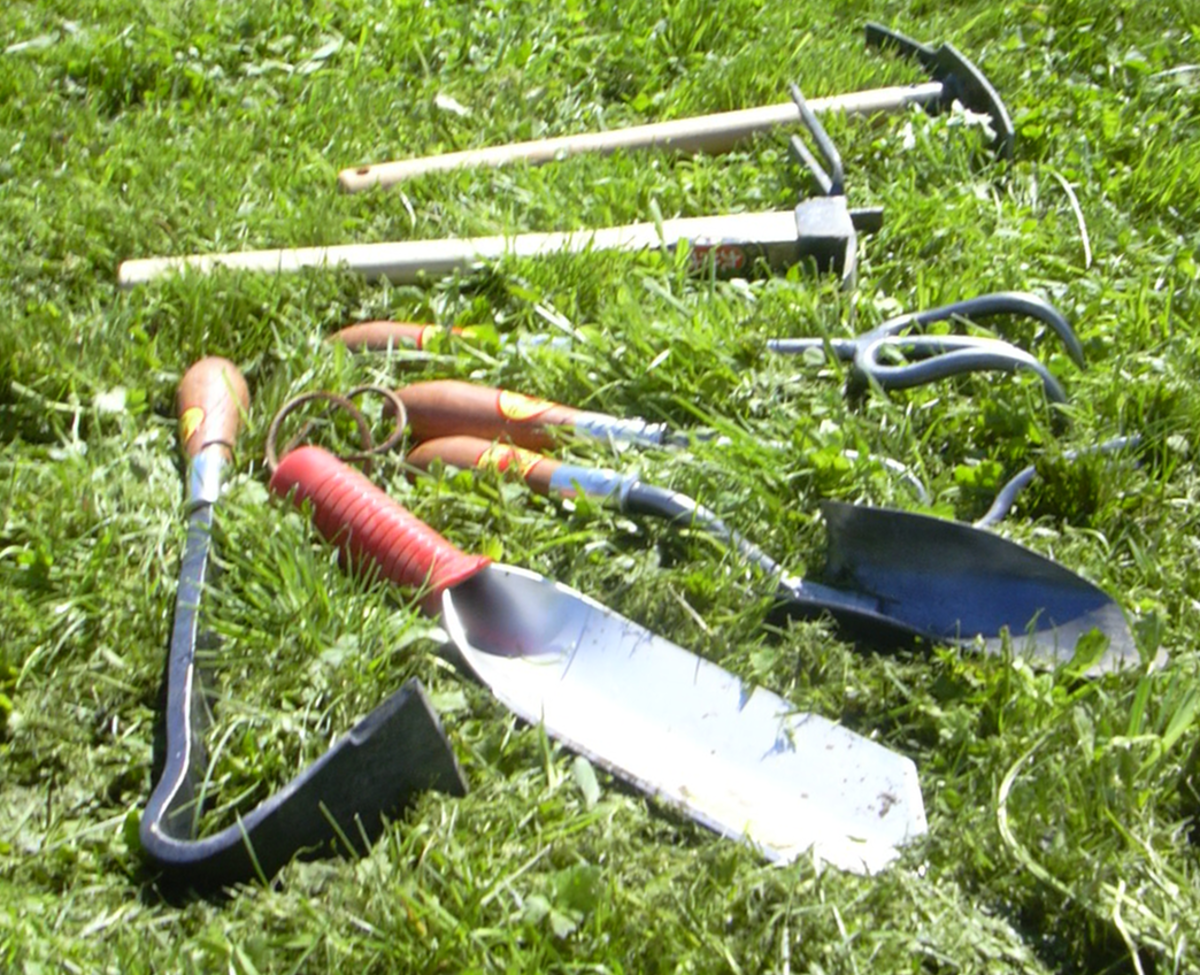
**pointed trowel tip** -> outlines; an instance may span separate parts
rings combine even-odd
[[[900,620],[935,642],[966,645],[979,644],[989,653],[1003,652],[1007,645],[1041,665],[1060,666],[1092,652],[1097,659],[1078,666],[1080,672],[1101,673],[1142,663],[1121,607],[1099,587],[1057,562],[982,528],[921,514],[825,501],[822,505],[828,541],[826,571],[843,587],[876,597],[882,614]],[[1108,644],[1103,650],[1088,639],[1095,630]]]

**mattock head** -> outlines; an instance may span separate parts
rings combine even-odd
[[[943,94],[937,105],[941,108],[949,107],[956,100],[972,111],[987,115],[990,119],[995,136],[992,147],[997,156],[1007,160],[1013,157],[1015,135],[1012,122],[1007,109],[997,92],[980,69],[949,43],[944,43],[936,48],[918,42],[900,33],[875,23],[868,23],[865,28],[867,45],[893,49],[920,62],[934,80],[943,83]]]

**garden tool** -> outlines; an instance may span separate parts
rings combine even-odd
[[[724,670],[575,591],[528,570],[464,554],[362,476],[319,447],[300,447],[283,457],[271,480],[271,491],[310,505],[318,532],[339,547],[353,567],[373,569],[396,584],[421,590],[427,612],[437,613],[463,663],[514,714],[625,781],[723,835],[748,842],[770,860],[786,862],[807,854],[852,872],[874,872],[888,865],[903,845],[927,830],[923,802],[913,761],[819,715],[799,712],[795,705],[764,688],[751,687]]]
[[[796,136],[791,142],[793,154],[810,170],[822,192],[819,196],[803,200],[792,210],[686,218],[562,233],[538,233],[459,240],[455,239],[267,250],[126,261],[118,268],[118,283],[126,288],[184,268],[205,274],[217,267],[278,273],[341,265],[370,279],[385,278],[397,284],[413,284],[423,280],[469,270],[506,256],[531,257],[552,253],[600,250],[639,251],[661,247],[669,253],[684,247],[692,271],[709,271],[720,277],[744,276],[761,267],[775,273],[800,263],[812,263],[818,271],[837,273],[844,288],[855,284],[858,230],[877,230],[882,218],[880,210],[849,210],[845,197],[840,156],[799,89],[792,86],[793,101],[825,164]]]
[[[411,384],[395,391],[406,407],[414,437],[419,440],[455,434],[468,434],[491,439],[505,439],[525,448],[542,449],[552,445],[563,435],[606,441],[616,445],[686,445],[691,438],[711,438],[711,433],[671,430],[667,424],[582,410],[508,390],[486,387],[459,380],[433,380]],[[1034,356],[1004,341],[973,336],[876,336],[876,331],[858,339],[841,342],[834,347],[837,354],[866,352],[862,366],[863,383],[874,382],[886,389],[906,388],[955,375],[986,369],[1032,370],[1041,378],[1049,400],[1063,404],[1067,396],[1055,377]],[[913,344],[925,360],[896,366],[879,363],[872,352],[880,343],[892,340]],[[823,342],[818,339],[776,340],[768,344],[773,351],[794,352]],[[1082,351],[1070,326],[1062,319],[1062,338],[1074,360],[1081,361]],[[1040,312],[1040,300],[1030,296],[1001,296],[1010,307],[1018,298]],[[949,317],[948,309],[973,306],[973,300],[929,312]]]
[[[449,336],[468,341],[477,339],[486,344],[489,332],[473,326],[453,326],[449,328],[437,325],[381,320],[374,320],[346,327],[328,336],[326,341],[344,346],[354,352],[384,352],[401,349],[435,352],[445,350],[444,340]],[[518,348],[551,347],[564,348],[570,346],[571,336],[535,333],[521,336],[514,343]],[[510,335],[498,335],[500,345],[509,345]]]
[[[386,279],[396,284],[414,284],[460,272],[469,272],[506,257],[528,258],[557,253],[581,253],[596,250],[640,251],[661,248],[670,252],[687,247],[691,266],[701,270],[711,266],[720,275],[748,274],[759,263],[773,271],[812,259],[818,266],[845,267],[849,232],[878,227],[881,218],[878,210],[852,210],[844,214],[824,197],[817,197],[815,206],[784,210],[673,219],[600,229],[485,237],[274,249],[127,260],[118,269],[118,285],[126,289],[177,272],[210,273],[218,267],[267,273],[289,273],[308,269],[341,268],[364,275],[369,280]]]
[[[1001,653],[1009,641],[1014,651],[1051,666],[1070,661],[1079,638],[1095,629],[1108,638],[1108,649],[1090,668],[1094,674],[1137,663],[1138,657],[1126,620],[1117,604],[1102,590],[1063,567],[998,535],[955,522],[896,510],[826,502],[821,507],[827,526],[826,573],[838,586],[820,584],[789,575],[756,545],[724,524],[712,511],[683,494],[643,482],[635,475],[568,464],[517,447],[470,436],[450,436],[426,441],[408,452],[407,462],[426,471],[435,460],[465,469],[491,466],[518,474],[536,492],[553,497],[585,495],[611,504],[627,514],[660,516],[679,526],[698,528],[735,547],[743,558],[777,580],[778,609],[786,616],[809,619],[829,614],[848,638],[886,648],[919,639],[970,646],[981,644],[987,652]]]
[[[723,153],[751,137],[798,121],[797,107],[792,101],[774,105],[587,134],[580,134],[344,169],[337,178],[342,189],[354,193],[376,186],[386,187],[427,173],[474,167],[497,167],[513,163],[543,164],[583,153],[609,154],[621,150],[661,147],[681,153]],[[873,115],[919,105],[936,112],[957,102],[969,109],[987,116],[994,134],[993,149],[1002,158],[1011,158],[1015,133],[1007,111],[995,90],[979,68],[948,43],[934,49],[877,24],[866,25],[867,46],[891,48],[919,61],[934,80],[928,83],[858,92],[813,100],[811,109],[818,113],[841,111],[848,115]]]
[[[1036,465],[1029,465],[1010,478],[1001,488],[986,513],[974,522],[975,527],[989,527],[1002,521],[1008,514],[1020,493],[1032,482],[1037,475]],[[1062,456],[1067,460],[1073,460],[1078,457],[1094,454],[1109,454],[1138,446],[1141,442],[1141,435],[1135,434],[1113,438],[1099,444],[1080,449],[1066,451]]]
[[[488,387],[460,380],[430,380],[401,387],[394,392],[406,409],[413,438],[418,441],[459,434],[506,440],[523,447],[541,449],[553,446],[565,436],[609,442],[615,445],[684,446],[689,442],[689,433],[640,418],[622,418],[603,413],[582,410],[508,390]]]
[[[858,394],[873,383],[885,390],[908,388],[960,374],[984,370],[1018,371],[1026,368],[1039,376],[1050,402],[1064,403],[1067,397],[1060,382],[1037,360],[1018,346],[977,336],[905,335],[907,330],[954,319],[980,319],[1011,314],[1040,321],[1059,337],[1069,358],[1082,369],[1086,367],[1082,344],[1062,313],[1040,296],[1023,292],[998,292],[891,318],[868,332],[852,338],[780,338],[767,340],[767,350],[785,354],[803,354],[810,350],[829,350],[840,361],[850,363],[849,392]],[[447,333],[469,339],[473,334],[472,327],[456,328],[389,321],[372,321],[340,329],[326,339],[356,351],[376,351],[406,347],[421,350]],[[525,346],[569,343],[569,337],[540,334],[522,336],[518,344]],[[882,362],[883,355],[892,348],[915,360],[901,364]]]
[[[695,268],[704,268],[709,257],[722,275],[750,270],[760,258],[769,269],[780,270],[810,258],[819,263],[834,263],[845,250],[845,223],[813,222],[802,224],[800,215],[790,210],[677,219],[600,229],[463,239],[449,239],[264,250],[128,260],[119,265],[118,284],[126,289],[175,272],[209,273],[219,267],[268,273],[289,273],[311,268],[344,268],[373,280],[384,278],[396,284],[415,284],[461,271],[468,272],[507,256],[525,258],[563,252],[578,253],[599,250],[639,251],[663,247],[670,252],[684,245]],[[878,226],[878,211],[850,211],[850,229]]]
[[[214,512],[249,393],[245,381],[233,363],[214,357],[199,361],[187,371],[179,386],[180,441],[188,458],[187,499],[188,531],[178,587],[166,678],[164,763],[141,820],[140,839],[144,852],[169,883],[200,889],[268,879],[297,854],[309,856],[357,852],[354,843],[372,841],[382,830],[384,816],[397,816],[417,793],[432,787],[458,796],[465,793],[465,782],[438,719],[417,680],[411,680],[346,734],[319,760],[236,823],[209,836],[197,836],[209,773],[204,734],[211,718],[201,672],[201,655],[212,639],[201,629],[201,597],[212,576]]]
[[[852,394],[860,393],[873,384],[885,390],[910,388],[958,374],[987,370],[1017,371],[1028,368],[1041,378],[1048,400],[1065,404],[1067,396],[1057,379],[1034,356],[1006,342],[975,336],[947,335],[904,335],[909,328],[922,328],[933,323],[960,318],[986,318],[1001,315],[1016,315],[1042,321],[1060,338],[1069,356],[1081,369],[1085,367],[1083,346],[1067,321],[1058,310],[1037,295],[1021,292],[999,292],[889,319],[868,332],[851,339],[798,338],[768,340],[768,351],[800,355],[811,349],[829,348],[838,360],[852,363],[847,390]],[[892,348],[917,361],[894,364],[882,362],[882,354]]]

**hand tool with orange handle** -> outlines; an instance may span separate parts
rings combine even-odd
[[[818,715],[798,713],[794,704],[765,689],[749,687],[733,675],[579,593],[532,572],[464,554],[355,471],[318,447],[301,447],[282,458],[271,480],[271,491],[310,504],[316,527],[357,566],[372,565],[392,583],[424,591],[427,611],[438,612],[456,650],[473,673],[512,712],[619,777],[726,836],[747,840],[770,859],[786,862],[808,852],[851,872],[874,872],[893,860],[902,844],[926,831],[926,817],[915,767],[909,759]]]
[[[200,611],[204,589],[211,584],[214,514],[249,395],[245,380],[232,362],[214,356],[195,363],[181,380],[178,396],[180,440],[188,460],[187,539],[180,574],[167,667],[163,765],[141,820],[140,839],[145,854],[169,884],[204,889],[258,879],[265,882],[296,854],[353,853],[342,845],[378,836],[385,816],[397,815],[416,793],[432,787],[460,796],[466,785],[437,717],[417,680],[412,680],[342,737],[327,753],[278,792],[235,823],[211,835],[195,838],[203,809],[208,760],[203,738],[211,718],[196,653],[203,640]]]
[[[385,320],[374,320],[346,327],[327,337],[326,341],[343,345],[353,351],[386,351],[397,348],[410,348],[421,351],[448,332],[452,335],[470,337],[470,330],[458,327],[445,328],[437,325]]]
[[[464,469],[491,466],[520,475],[536,492],[566,498],[580,493],[611,503],[626,513],[662,517],[675,524],[699,528],[736,547],[741,556],[778,580],[779,611],[786,616],[811,619],[828,613],[846,637],[879,646],[895,646],[920,638],[936,643],[981,644],[988,652],[1003,653],[1010,637],[1012,649],[1043,663],[1058,664],[1069,660],[1080,637],[1096,628],[1109,639],[1108,649],[1089,669],[1093,674],[1137,664],[1139,659],[1128,625],[1118,605],[1106,593],[1068,569],[997,535],[965,524],[896,510],[829,502],[820,506],[827,526],[826,573],[838,586],[820,584],[789,575],[760,548],[724,524],[716,514],[683,494],[645,483],[634,475],[567,464],[520,448],[475,437],[457,436],[426,441],[408,453],[408,463],[425,470],[436,460]]]
[[[615,445],[687,445],[690,434],[671,430],[668,425],[639,418],[621,418],[608,414],[583,410],[508,390],[484,386],[460,380],[433,380],[413,384],[397,389],[396,394],[406,407],[411,431],[417,441],[462,434],[502,440],[531,449],[544,449],[554,446],[564,435],[609,442]]]
[[[345,327],[327,337],[325,341],[342,345],[354,352],[385,352],[396,349],[413,349],[419,351],[443,351],[447,337],[488,344],[490,331],[473,326],[453,326],[448,328],[438,325],[386,320],[375,320]],[[564,348],[572,342],[569,336],[537,333],[518,337],[515,343],[518,348],[551,347]],[[501,346],[509,345],[510,336],[502,335],[497,338]]]

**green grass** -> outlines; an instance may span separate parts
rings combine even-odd
[[[1196,452],[1200,447],[1197,233],[1200,189],[1200,10],[1194,3],[917,3],[791,4],[451,2],[40,0],[0,8],[0,703],[0,968],[9,971],[431,971],[1184,972],[1200,970],[1194,819],[1200,807]],[[780,870],[601,776],[598,798],[572,755],[515,719],[438,657],[437,630],[401,595],[344,574],[303,517],[268,497],[262,450],[270,417],[294,393],[447,376],[470,378],[611,412],[721,428],[733,446],[618,455],[594,445],[567,448],[576,459],[624,467],[703,499],[796,573],[821,569],[821,498],[920,508],[911,491],[870,456],[895,458],[919,474],[943,517],[978,518],[1003,479],[1034,461],[1042,475],[999,531],[1080,571],[1122,601],[1146,659],[1166,649],[1170,665],[1095,680],[945,648],[889,655],[853,650],[823,624],[764,627],[766,584],[711,541],[581,503],[569,511],[486,474],[409,480],[400,456],[378,466],[373,477],[457,543],[555,576],[733,670],[914,758],[920,772],[930,830],[888,873],[865,879],[798,863]],[[860,26],[871,18],[933,43],[949,40],[983,66],[1013,111],[1017,159],[1000,165],[953,116],[826,121],[845,158],[851,205],[885,207],[885,229],[864,241],[859,289],[851,296],[804,272],[732,285],[693,279],[670,257],[605,254],[503,262],[483,275],[412,287],[369,285],[346,273],[173,278],[125,293],[114,285],[120,260],[158,254],[564,229],[790,205],[811,189],[775,136],[718,159],[635,153],[533,169],[431,175],[393,192],[339,195],[335,175],[343,166],[780,101],[795,79],[810,97],[920,79],[915,66],[862,49]],[[185,368],[205,353],[229,356],[247,373],[253,400],[219,527],[224,576],[206,597],[205,618],[218,635],[214,830],[276,790],[408,677],[420,676],[438,706],[472,789],[464,800],[429,794],[362,859],[290,864],[270,886],[248,886],[226,899],[166,900],[137,850],[136,823],[151,786],[152,747],[184,529],[173,393]],[[767,337],[863,331],[889,315],[1006,288],[1041,292],[1072,319],[1091,360],[1085,373],[1031,329],[1013,328],[1068,387],[1070,424],[1059,428],[1032,379],[986,376],[847,403],[842,367],[767,355]],[[357,359],[322,346],[322,336],[350,322],[388,317],[538,334],[565,320],[588,337],[567,351],[460,342],[440,353]],[[1065,464],[1063,454],[1126,432],[1144,437],[1133,458]]]

